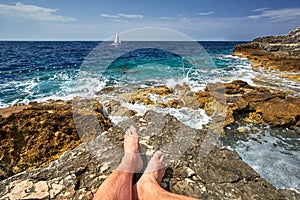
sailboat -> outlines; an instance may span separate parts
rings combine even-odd
[[[121,41],[118,34],[116,33],[113,43],[111,45],[117,46],[121,44]]]

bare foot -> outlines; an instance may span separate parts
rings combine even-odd
[[[164,160],[164,156],[162,152],[161,151],[157,151],[150,160],[147,167],[139,180],[135,186],[134,184],[133,191],[133,199],[148,199],[146,198],[156,195],[153,193],[156,193],[163,190],[159,185],[161,182],[165,172]]]
[[[143,162],[139,151],[139,138],[135,128],[132,126],[127,130],[124,139],[124,152],[125,150],[124,156],[120,165],[118,168],[118,170],[127,172],[132,173],[138,173],[142,170],[143,166]]]
[[[159,185],[164,175],[165,170],[164,161],[164,156],[162,152],[161,151],[157,151],[154,155],[149,162],[147,167],[144,173],[137,183],[133,186],[132,195],[132,199],[135,200],[140,200],[138,199],[147,200],[158,199],[179,200],[196,200],[194,198],[177,194],[173,193],[171,193],[165,190]]]
[[[150,180],[158,182],[160,184],[165,172],[164,160],[164,156],[162,152],[160,151],[156,151],[152,158],[150,160],[141,178],[143,178],[146,180],[150,179]]]

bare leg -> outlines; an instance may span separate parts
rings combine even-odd
[[[133,199],[151,200],[154,199],[183,200],[193,200],[194,198],[189,197],[172,193],[169,192],[165,190],[159,185],[164,175],[165,170],[164,163],[164,156],[162,152],[161,151],[157,151],[154,155],[149,162],[147,167],[144,173],[140,179],[137,183],[133,188]]]
[[[135,127],[131,127],[126,132],[124,140],[124,147],[125,153],[121,163],[118,168],[118,169],[113,172],[102,184],[97,191],[93,199],[107,199],[111,200],[115,199],[122,200],[128,199],[132,199],[132,182],[133,174],[141,171],[143,164],[139,151],[139,139]]]

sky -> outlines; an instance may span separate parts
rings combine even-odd
[[[65,0],[0,0],[0,40],[105,40],[116,33],[138,28],[149,27],[157,27],[169,29],[182,33],[195,40],[201,41],[212,40],[228,40],[249,41],[261,36],[286,34],[300,25],[300,1],[296,0],[179,0]],[[156,34],[161,33],[158,30]]]

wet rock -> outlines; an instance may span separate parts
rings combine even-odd
[[[299,127],[300,119],[299,98],[290,97],[282,91],[271,90],[263,87],[251,86],[246,82],[238,80],[228,83],[211,83],[207,85],[203,91],[192,92],[188,85],[176,85],[172,90],[164,86],[159,87],[142,89],[132,89],[126,92],[117,92],[117,98],[121,98],[123,102],[144,104],[147,111],[153,107],[160,108],[166,108],[166,107],[178,109],[185,107],[196,110],[200,109],[204,109],[206,114],[211,118],[208,128],[216,134],[225,134],[224,128],[231,126],[232,127],[238,126],[239,121],[274,126],[294,127],[293,128]],[[109,114],[128,117],[134,116],[137,113],[122,106],[119,100],[110,100],[106,107]],[[237,132],[244,132],[241,129]]]
[[[269,36],[255,39],[252,42],[236,46],[234,50],[233,55],[243,57],[247,57],[253,64],[253,68],[263,67],[269,69],[277,70],[281,71],[298,72],[300,71],[300,26],[298,28],[292,31],[285,35],[279,36]]]
[[[289,199],[292,200],[299,200],[300,198],[300,193],[296,193],[298,192],[291,190],[281,189],[278,191]]]
[[[205,90],[196,93],[199,103],[209,116],[212,116],[214,120],[214,125],[220,132],[223,127],[232,126],[240,121],[273,126],[294,127],[294,128],[299,127],[300,122],[300,98],[292,97],[287,96],[284,92],[267,89],[267,88],[251,86],[245,82],[241,81],[232,81],[234,82],[222,84],[218,83],[214,84],[208,84]],[[214,117],[214,116],[219,115],[219,119]],[[213,87],[213,90],[209,89]]]
[[[224,87],[226,94],[243,94],[254,89],[256,87],[254,87],[250,85],[246,82],[241,80],[235,80],[230,83],[226,83],[224,86]]]
[[[191,91],[190,87],[186,84],[180,85],[179,84],[175,86],[174,90],[174,94],[180,104],[181,107],[186,107],[198,110],[201,106],[197,100],[197,97],[195,93]]]
[[[110,99],[103,103],[106,109],[108,115],[109,114],[111,116],[131,117],[136,114],[136,112],[127,108],[123,106],[122,107],[122,102],[118,100],[114,99]]]
[[[275,126],[299,127],[300,105],[300,99],[291,97],[283,98],[281,93],[272,93],[270,90],[269,93],[262,93],[255,91],[244,95],[236,102],[235,106],[231,107],[232,116],[237,120],[242,117],[244,121],[258,124],[262,124],[266,125]]]
[[[177,99],[172,99],[174,100],[170,100],[167,102],[167,106],[171,108],[181,108],[182,106],[182,105],[181,101]]]
[[[123,97],[124,98],[131,103],[142,103],[146,105],[154,105],[155,103],[155,101],[152,97],[156,95],[161,96],[166,96],[172,93],[173,91],[167,87],[165,86],[157,86],[157,87],[141,89],[136,90],[127,94],[124,94]]]

